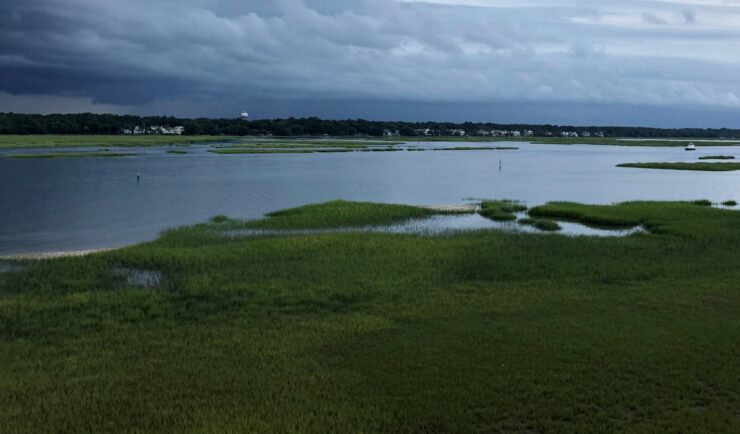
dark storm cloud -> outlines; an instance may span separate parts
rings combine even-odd
[[[203,115],[217,114],[256,100],[276,113],[287,107],[339,107],[332,117],[344,117],[362,113],[362,109],[346,112],[360,100],[370,105],[403,102],[404,106],[431,107],[471,104],[478,106],[559,103],[624,107],[671,107],[738,110],[740,103],[740,2],[728,0],[626,1],[616,5],[606,1],[485,0],[421,2],[385,0],[295,0],[254,1],[226,0],[130,0],[5,0],[0,6],[0,90],[17,102],[24,95],[87,98],[94,102],[124,106],[130,111],[199,109]]]

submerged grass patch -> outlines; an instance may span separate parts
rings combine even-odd
[[[734,156],[722,155],[707,155],[709,156],[703,156],[698,158],[701,160],[728,160],[735,159],[735,157]]]
[[[494,150],[497,148],[493,147],[473,147],[455,146],[457,147],[438,148],[434,148],[435,151],[463,151],[484,150]]]
[[[169,154],[177,154],[181,155],[183,154],[187,154],[188,152],[184,150],[172,149],[165,151]]]
[[[556,222],[551,220],[538,219],[528,218],[523,218],[518,220],[519,225],[520,224],[532,226],[543,231],[558,231],[563,228]]]
[[[507,221],[516,220],[515,212],[527,211],[527,207],[523,204],[516,201],[503,199],[505,200],[483,200],[481,203],[481,208],[479,212],[482,216],[486,217],[492,220],[501,221]]]
[[[362,149],[371,146],[392,146],[402,144],[402,142],[370,141],[354,140],[314,140],[296,139],[296,140],[256,142],[243,141],[235,142],[232,146],[239,147],[248,147],[285,148],[293,148],[297,147],[302,148],[325,148],[329,147],[352,148]]]
[[[504,146],[496,146],[494,147],[488,146],[470,147],[460,146],[455,147],[441,148],[435,148],[432,150],[439,151],[463,151],[486,150],[518,150],[518,147]]]
[[[659,163],[626,163],[618,164],[617,167],[638,168],[660,169],[675,170],[711,171],[731,171],[740,170],[740,163],[704,163],[700,162],[688,163],[684,162],[674,163]]]
[[[553,203],[532,210],[593,220],[636,223],[660,230],[621,238],[558,237],[500,231],[479,231],[434,237],[380,233],[334,233],[228,239],[218,234],[232,219],[166,231],[157,241],[84,257],[22,262],[22,269],[0,275],[0,426],[2,432],[318,432],[739,432],[740,330],[737,245],[740,241],[740,213],[683,202],[631,202],[612,206]],[[363,225],[418,216],[415,207],[337,201],[278,212],[264,220],[277,228]],[[118,269],[161,273],[156,289],[110,271]]]

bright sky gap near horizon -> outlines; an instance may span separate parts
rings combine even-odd
[[[740,0],[588,0],[448,0],[426,1],[370,0],[129,0],[4,0],[0,5],[0,112],[62,113],[79,111],[185,116],[236,117],[243,108],[256,117],[315,116],[344,119],[484,121],[534,123],[634,125],[666,127],[740,127]]]

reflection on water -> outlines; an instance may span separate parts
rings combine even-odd
[[[694,172],[616,168],[617,163],[656,161],[697,161],[698,157],[711,154],[740,155],[740,147],[701,147],[693,153],[679,148],[571,145],[541,145],[508,142],[500,145],[517,146],[518,150],[317,153],[311,154],[220,155],[207,152],[212,145],[190,146],[185,155],[167,154],[168,148],[108,148],[112,151],[134,152],[142,155],[118,158],[0,159],[0,254],[88,249],[119,246],[152,239],[163,229],[205,221],[217,213],[244,219],[256,219],[273,210],[337,199],[430,205],[461,204],[466,197],[518,199],[532,207],[555,199],[591,203],[610,203],[631,200],[677,200],[706,198],[716,202],[740,198],[740,172]],[[476,146],[470,143],[412,143],[419,147]],[[0,150],[0,155],[19,151]]]
[[[421,219],[414,219],[394,225],[372,226],[349,228],[316,229],[306,230],[268,230],[248,229],[227,231],[224,235],[233,237],[269,235],[299,235],[306,234],[372,232],[410,234],[415,234],[425,236],[433,236],[466,231],[485,230],[493,229],[517,232],[540,233],[545,233],[528,225],[523,225],[514,221],[500,222],[485,218],[476,213],[468,214],[453,214],[439,215]],[[624,229],[605,229],[591,227],[576,223],[557,221],[563,230],[547,233],[559,233],[574,236],[599,236],[603,237],[618,236],[626,236],[636,233],[646,231],[639,227]],[[518,214],[519,219],[525,214]]]

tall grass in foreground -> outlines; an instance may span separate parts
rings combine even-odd
[[[0,271],[0,430],[4,433],[69,432],[673,432],[710,433],[739,431],[740,385],[740,270],[736,248],[740,242],[740,213],[684,202],[632,202],[609,207],[554,202],[530,211],[557,217],[567,215],[587,221],[637,223],[656,231],[613,239],[482,231],[433,237],[377,233],[336,233],[238,238],[229,235],[234,221],[220,217],[208,223],[169,231],[156,241],[89,257],[16,262]],[[285,228],[374,224],[419,215],[413,207],[337,202],[278,212],[253,226]],[[153,282],[131,279],[125,274],[162,276]]]

